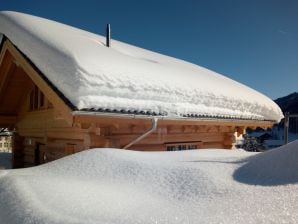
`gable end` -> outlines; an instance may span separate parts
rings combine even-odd
[[[72,103],[49,81],[37,67],[33,64],[31,60],[18,49],[9,39],[4,36],[3,40],[1,44],[0,64],[1,66],[5,63],[4,59],[8,52],[12,56],[9,61],[9,67],[16,67],[23,71],[31,80],[46,96],[52,103],[54,107],[59,110],[59,111],[68,123],[72,124],[73,119],[72,116],[72,111],[76,110],[76,107],[72,105]],[[3,76],[10,76],[4,73]],[[8,77],[1,77],[5,79]]]

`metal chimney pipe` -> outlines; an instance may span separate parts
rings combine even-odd
[[[111,41],[111,28],[110,24],[107,24],[106,29],[106,46],[109,47],[110,47]]]

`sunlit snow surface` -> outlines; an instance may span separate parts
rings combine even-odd
[[[185,115],[200,116],[213,116],[229,118],[236,118],[270,120],[279,121],[282,116],[280,109],[272,100],[250,88],[221,75],[196,65],[120,42],[112,39],[111,48],[106,47],[104,37],[49,20],[15,12],[0,12],[0,32],[6,35],[45,75],[78,109],[99,109],[122,112],[133,111],[131,112],[155,113],[173,117],[177,117]]]
[[[0,171],[0,223],[13,224],[46,223],[79,223],[87,224],[92,223],[138,223],[142,224],[151,223],[283,223],[298,223],[298,141],[284,147],[260,154],[256,153],[250,153],[240,150],[201,150],[178,152],[139,152],[114,149],[95,149],[79,153],[38,167],[16,170]]]

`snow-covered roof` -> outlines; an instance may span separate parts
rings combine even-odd
[[[298,162],[298,142],[296,141],[280,148],[263,153],[253,153],[242,150],[197,150],[173,152],[139,152],[127,150],[107,149],[93,149],[78,153],[50,163],[32,168],[0,171],[0,222],[14,224],[49,223],[79,224],[110,223],[128,224],[135,223],[171,223],[175,224],[192,223],[297,223],[298,217]]]
[[[0,13],[0,32],[12,41],[32,62],[61,93],[79,110],[93,110],[128,113],[126,112],[163,115],[171,117],[196,116],[279,121],[282,117],[281,110],[271,99],[248,87],[219,74],[194,64],[150,51],[114,40],[111,48],[105,47],[105,37],[49,20],[21,13],[4,11]]]

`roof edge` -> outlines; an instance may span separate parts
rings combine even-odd
[[[155,117],[161,120],[166,121],[179,121],[194,122],[224,123],[228,124],[233,123],[237,126],[239,125],[248,126],[263,127],[261,126],[271,127],[274,123],[275,125],[276,121],[270,120],[253,120],[237,118],[223,118],[221,117],[203,116],[195,118],[193,117],[174,117],[158,115],[149,115],[135,114],[115,113],[99,112],[79,111],[73,111],[72,114],[75,118],[77,116],[81,116],[106,117],[122,119],[141,119],[145,120],[152,119],[152,117]]]
[[[31,60],[31,59],[18,48],[5,34],[3,34],[2,43],[1,41],[0,47],[0,51],[1,53],[5,41],[9,41],[15,48],[24,58],[36,72],[51,89],[56,93],[58,97],[60,97],[63,102],[73,111],[78,110],[78,108],[72,104],[70,100],[51,82],[43,73]]]

